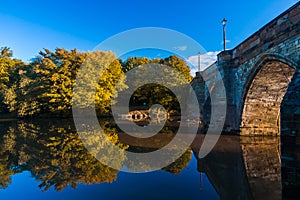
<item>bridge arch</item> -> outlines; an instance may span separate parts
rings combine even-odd
[[[250,72],[247,80],[244,85],[241,98],[241,120],[240,125],[241,135],[280,135],[280,106],[289,84],[296,70],[297,66],[295,63],[279,55],[273,54],[263,54],[253,67]]]

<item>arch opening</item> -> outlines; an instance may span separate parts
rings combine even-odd
[[[289,84],[296,70],[287,64],[283,62],[276,60],[266,60],[259,65],[251,82],[250,86],[248,86],[244,102],[240,127],[241,131],[241,135],[280,135],[280,106]]]

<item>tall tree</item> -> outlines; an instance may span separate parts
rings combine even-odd
[[[148,109],[154,104],[160,104],[164,106],[167,111],[172,112],[177,114],[180,112],[180,108],[178,99],[183,97],[177,97],[167,88],[162,85],[154,84],[148,84],[138,88],[132,96],[130,102],[132,109]],[[126,72],[140,65],[153,63],[157,64],[161,67],[168,66],[175,70],[183,77],[184,81],[180,78],[176,78],[177,74],[176,76],[171,70],[169,76],[173,76],[172,80],[177,79],[171,83],[175,87],[179,87],[184,84],[188,83],[192,80],[192,76],[190,74],[190,69],[183,60],[175,56],[171,56],[164,59],[155,59],[151,60],[147,58],[140,58],[136,57],[130,58],[123,63],[123,70]],[[168,77],[161,77],[162,81],[164,79],[168,82]],[[136,75],[137,77],[140,75]]]
[[[104,52],[96,51],[87,53],[86,59],[83,64],[83,69],[86,69],[80,73],[79,72],[76,82],[82,89],[75,94],[73,94],[77,102],[73,102],[79,107],[88,107],[92,105],[90,104],[95,104],[96,111],[100,115],[107,115],[110,111],[110,105],[114,103],[113,98],[117,97],[119,91],[123,90],[126,86],[124,82],[125,81],[124,72],[122,71],[122,67],[119,60],[117,60],[115,55],[111,52]]]
[[[8,100],[6,104],[5,101],[5,97],[8,97],[9,94],[12,98],[14,96],[14,92],[12,93],[10,88],[14,87],[13,86],[14,81],[16,81],[16,74],[13,73],[27,64],[24,63],[20,60],[11,58],[13,54],[9,47],[4,47],[0,49],[0,113],[6,113],[9,111]]]

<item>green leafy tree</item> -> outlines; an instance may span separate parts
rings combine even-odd
[[[75,84],[80,88],[73,94],[76,100],[75,105],[81,108],[86,108],[92,106],[94,103],[98,115],[106,115],[110,113],[110,107],[112,103],[114,103],[113,99],[117,97],[119,91],[121,91],[127,87],[124,82],[125,78],[120,61],[116,59],[116,55],[111,52],[104,52],[96,51],[94,52],[89,52],[83,64],[83,69],[82,73],[79,73]]]
[[[15,80],[16,82],[16,76],[17,75],[12,72],[17,71],[17,69],[27,65],[20,60],[11,58],[13,54],[9,47],[4,47],[0,49],[0,113],[5,113],[9,112],[9,107],[8,103],[12,103],[11,100],[14,100],[15,94],[12,88],[14,87],[13,84]]]
[[[173,55],[174,56],[168,56],[170,57],[161,60],[160,63],[171,67],[175,69],[186,79],[190,82],[191,81],[193,77],[190,74],[190,70],[189,66],[186,65],[185,61],[178,57]]]
[[[162,85],[154,84],[150,84],[144,85],[141,83],[143,86],[138,88],[132,96],[130,102],[131,108],[132,110],[137,109],[148,109],[154,104],[162,104],[168,112],[179,114],[180,110],[179,101],[178,101],[180,97],[176,97],[174,93],[167,88]],[[126,72],[140,65],[153,63],[157,64],[161,67],[168,66],[176,70],[185,80],[183,83],[181,78],[176,78],[177,75],[172,72],[173,71],[168,72],[170,77],[173,76],[172,80],[177,80],[170,83],[175,87],[180,87],[180,86],[188,83],[192,80],[192,76],[190,74],[190,69],[183,60],[175,56],[171,56],[164,59],[155,59],[151,60],[147,58],[141,58],[133,57],[135,58],[130,58],[125,62],[123,62],[123,70]],[[160,77],[163,81],[164,78],[167,82],[168,78]],[[137,74],[135,75],[138,77],[141,75]],[[146,73],[151,73],[150,71]]]
[[[76,49],[69,51],[58,47],[54,53],[46,49],[45,48],[45,52],[39,52],[42,57],[41,61],[38,61],[33,63],[36,76],[35,80],[37,84],[41,87],[42,91],[39,95],[39,101],[45,109],[41,110],[44,112],[50,112],[53,114],[60,116],[70,116],[70,114],[72,103],[72,94],[73,86],[75,81],[76,75],[86,56],[86,53],[82,53],[77,51]]]

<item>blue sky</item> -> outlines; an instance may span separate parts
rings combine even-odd
[[[191,0],[180,1],[160,0],[113,0],[93,1],[89,0],[69,1],[56,0],[52,1],[6,1],[2,0],[0,8],[0,46],[8,46],[12,48],[16,57],[26,61],[35,56],[43,47],[53,50],[57,47],[63,47],[67,49],[76,48],[83,51],[91,50],[98,44],[109,37],[124,31],[135,28],[144,27],[160,27],[172,29],[187,35],[195,40],[199,43],[213,56],[222,49],[222,28],[221,21],[224,17],[228,19],[227,30],[228,48],[233,48],[265,24],[297,2],[296,0],[219,0],[213,1]]]

